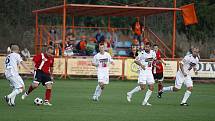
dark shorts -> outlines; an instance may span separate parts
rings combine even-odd
[[[36,70],[34,76],[35,74],[34,79],[34,83],[38,83],[38,84],[42,83],[43,86],[47,84],[48,83],[53,83],[51,79],[51,78],[50,74],[44,73],[44,72],[40,70]]]
[[[153,74],[155,80],[162,81],[163,79],[163,73],[155,73],[157,74]]]

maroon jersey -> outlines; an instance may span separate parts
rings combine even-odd
[[[54,62],[54,58],[52,57],[48,57],[46,53],[41,53],[39,54],[34,56],[33,59],[35,66],[35,68],[40,70],[44,72],[45,73],[50,74],[50,67],[53,67]]]
[[[161,62],[160,63],[161,57],[161,52],[158,50],[156,53],[156,58],[157,60],[153,61],[153,65],[155,65],[158,67],[156,68],[157,67],[153,66],[152,72],[155,74],[156,73],[163,73],[163,66]],[[158,59],[160,61],[157,61]]]

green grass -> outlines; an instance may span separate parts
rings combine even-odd
[[[132,81],[113,81],[108,85],[106,87],[99,102],[92,102],[91,97],[97,84],[96,81],[90,80],[57,80],[54,85],[52,100],[53,107],[41,106],[35,106],[33,103],[34,98],[39,97],[43,97],[45,91],[42,86],[36,90],[28,97],[22,102],[20,94],[16,99],[16,106],[13,108],[7,106],[3,99],[0,100],[0,121],[215,121],[215,84],[195,84],[194,90],[189,101],[189,103],[192,105],[188,107],[184,107],[178,106],[185,91],[184,87],[180,92],[174,93],[168,93],[164,94],[162,99],[157,99],[155,92],[153,94],[149,102],[154,106],[148,107],[140,106],[146,91],[137,93],[133,97],[132,103],[127,103],[126,98],[126,92],[132,89],[136,86],[136,82]],[[2,79],[0,82],[0,97],[2,97],[10,92],[8,82],[7,80]],[[31,82],[29,79],[26,83],[26,88]],[[169,83],[164,85],[170,85]]]

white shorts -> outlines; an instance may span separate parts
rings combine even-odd
[[[138,84],[146,84],[150,85],[155,83],[153,75],[151,70],[141,70],[139,73],[138,80]]]
[[[109,73],[104,71],[100,72],[98,72],[97,75],[98,79],[98,83],[109,84]]]
[[[185,78],[184,76],[181,72],[177,72],[176,75],[175,86],[177,89],[181,89],[183,82],[186,86],[187,87],[193,87],[193,82],[190,75],[187,75]]]
[[[10,86],[11,86],[16,89],[23,88],[24,88],[25,84],[24,86],[24,81],[22,79],[19,75],[15,76],[11,76],[6,78],[10,81]]]

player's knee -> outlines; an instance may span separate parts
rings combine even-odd
[[[18,89],[19,93],[22,93],[24,91],[24,87],[22,87]]]
[[[37,83],[33,83],[32,86],[34,88],[36,88],[40,85]]]
[[[188,87],[187,90],[191,92],[193,89],[192,87]]]
[[[52,84],[46,84],[46,89],[52,89]]]
[[[103,86],[105,85],[101,86],[102,91],[105,87]]]
[[[140,85],[141,90],[145,90],[146,86],[144,85]]]
[[[152,92],[154,90],[154,86],[152,85],[150,85],[149,88]]]
[[[174,87],[173,86],[173,91],[176,92],[180,90],[180,88]]]

